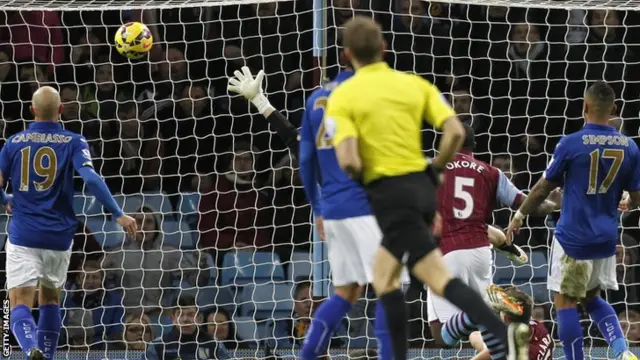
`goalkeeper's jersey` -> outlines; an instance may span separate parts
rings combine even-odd
[[[313,92],[307,101],[300,134],[300,142],[314,142],[312,155],[319,170],[321,193],[320,199],[321,205],[313,204],[314,209],[321,208],[321,213],[324,218],[336,220],[368,215],[372,214],[365,191],[359,183],[351,179],[347,174],[343,172],[338,162],[330,136],[331,129],[326,129],[324,121],[324,112],[328,97],[333,90],[341,83],[352,76],[353,72],[342,72],[331,82]],[[305,184],[306,188],[316,184]]]

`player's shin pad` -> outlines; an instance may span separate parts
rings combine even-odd
[[[565,255],[561,258],[561,270],[560,293],[563,295],[576,299],[581,299],[586,296],[590,275],[592,272],[593,265],[591,261],[585,260],[578,260]]]

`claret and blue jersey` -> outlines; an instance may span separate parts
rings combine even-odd
[[[81,136],[63,129],[60,123],[44,122],[35,122],[30,125],[28,129],[9,138],[0,152],[0,167],[5,183],[9,182],[13,191],[12,210],[12,219],[9,226],[9,236],[11,244],[34,248],[57,250],[66,250],[70,248],[73,236],[77,227],[77,222],[72,204],[74,193],[73,181],[74,169],[79,169],[85,166],[92,166],[90,153],[85,139]]]
[[[372,214],[364,189],[344,173],[339,165],[331,140],[331,129],[327,129],[323,120],[326,103],[331,91],[354,74],[350,72],[341,72],[334,80],[323,87],[314,91],[307,101],[303,118],[300,136],[300,149],[299,160],[301,177],[309,200],[316,215],[321,215],[326,219],[338,220]],[[321,196],[317,191],[318,182],[321,187]]]
[[[543,176],[547,181],[563,184],[563,201],[560,219],[555,231],[555,236],[569,256],[578,259],[593,259],[604,258],[614,255],[619,239],[618,233],[619,217],[617,209],[623,190],[634,191],[640,190],[640,155],[637,145],[632,140],[616,131],[612,126],[588,124],[578,132],[565,136],[558,144]]]

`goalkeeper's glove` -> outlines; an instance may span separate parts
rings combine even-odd
[[[432,163],[429,163],[425,171],[428,177],[429,177],[436,188],[440,186],[441,182],[441,176],[443,172],[443,169],[438,167],[431,162]]]
[[[253,76],[250,70],[247,66],[243,66],[240,71],[236,70],[234,73],[235,77],[229,78],[229,83],[227,88],[229,92],[240,94],[252,103],[263,116],[269,109],[275,110],[268,100],[263,91],[262,86],[264,75],[263,69],[259,71],[255,78]]]

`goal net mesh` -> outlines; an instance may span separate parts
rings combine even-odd
[[[471,123],[476,132],[476,157],[501,168],[521,190],[529,190],[540,176],[559,138],[582,127],[582,95],[589,81],[606,80],[617,91],[618,111],[612,123],[634,138],[638,135],[640,55],[636,1],[506,1],[443,3],[412,0],[333,0],[315,11],[311,0],[273,2],[166,0],[85,1],[11,0],[0,3],[0,125],[3,140],[30,124],[30,97],[39,85],[57,86],[65,106],[61,117],[65,127],[86,136],[96,167],[124,210],[134,215],[143,231],[129,239],[78,179],[74,206],[78,215],[78,230],[63,299],[63,333],[59,344],[61,356],[128,358],[190,352],[199,358],[232,357],[294,356],[309,326],[308,319],[319,302],[312,295],[326,295],[326,258],[314,242],[313,217],[300,185],[296,158],[245,99],[226,93],[227,77],[244,65],[266,72],[265,90],[273,105],[299,127],[305,99],[323,78],[337,74],[339,27],[356,13],[375,17],[384,30],[387,42],[386,61],[397,70],[414,72],[434,82],[448,98],[463,121]],[[534,319],[544,321],[555,338],[557,334],[546,277],[555,216],[531,219],[516,241],[528,250],[531,264],[516,267],[500,255],[495,256],[494,282],[518,286],[535,298]],[[619,315],[633,347],[640,341],[640,319],[637,282],[638,214],[623,216],[617,270],[620,291],[605,293]],[[373,331],[374,297],[369,290],[332,336],[331,351],[335,356],[376,346]],[[426,297],[421,288],[406,284],[410,310],[411,357],[443,358],[472,356],[471,349],[438,350],[428,330]],[[137,20],[149,25],[155,40],[148,59],[130,62],[116,52],[112,40],[119,25]],[[607,358],[606,342],[583,314],[589,357]],[[491,222],[506,229],[511,210],[497,210]],[[434,130],[425,129],[425,152],[431,155],[437,139]],[[326,28],[314,33],[314,15],[325,14]],[[0,229],[6,232],[7,216],[1,217]],[[324,56],[314,53],[314,39]]]

